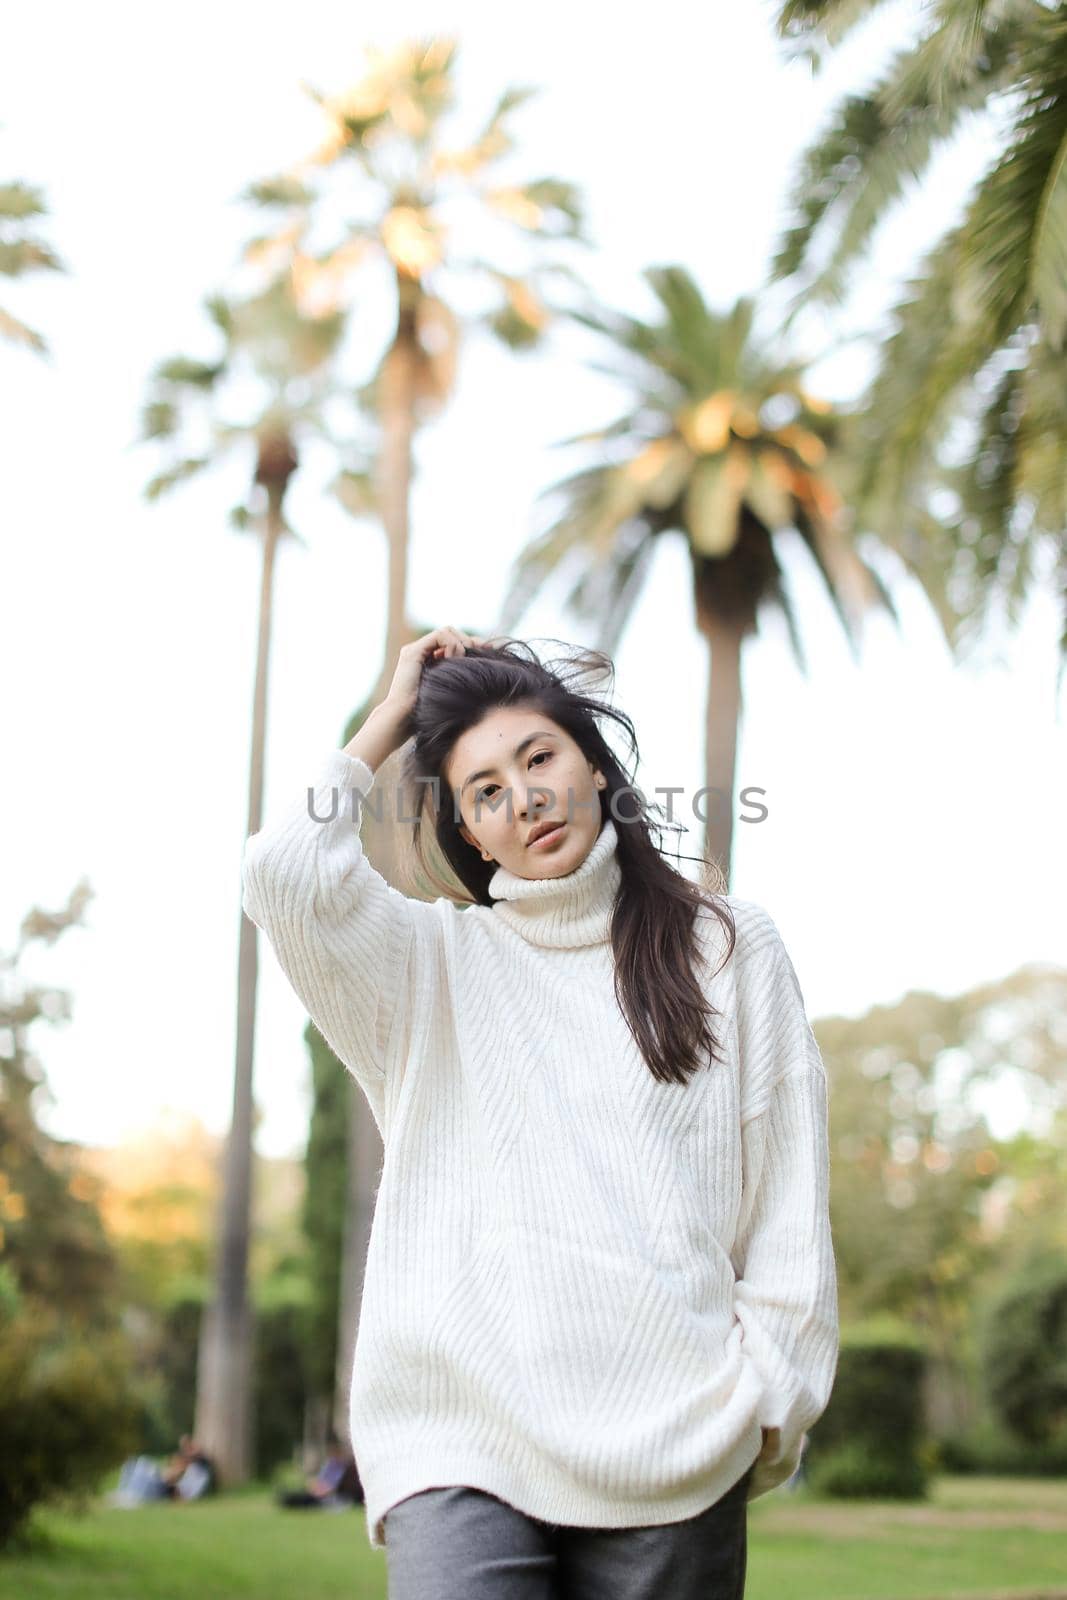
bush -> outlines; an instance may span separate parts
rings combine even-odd
[[[1067,1454],[1067,1264],[1059,1253],[1049,1257],[1035,1257],[1014,1277],[986,1313],[981,1338],[981,1363],[984,1389],[989,1407],[1008,1434],[1031,1451]]]
[[[885,1318],[842,1328],[837,1373],[828,1407],[812,1431],[809,1449],[805,1456],[805,1480],[816,1490],[836,1497],[923,1498],[928,1485],[928,1453],[924,1440],[924,1388],[926,1356],[921,1342],[910,1329]]]
[[[276,1272],[259,1291],[254,1318],[252,1386],[254,1474],[267,1480],[276,1465],[290,1460],[302,1440],[307,1385],[305,1368],[308,1339],[308,1295],[305,1283],[295,1276]],[[153,1454],[172,1449],[180,1434],[194,1431],[198,1340],[204,1305],[204,1290],[189,1284],[164,1310],[152,1384],[142,1385],[141,1448]]]
[[[117,1336],[97,1334],[82,1343],[59,1331],[55,1317],[30,1306],[13,1311],[9,1305],[0,1320],[0,1546],[8,1544],[38,1503],[57,1500],[81,1505],[107,1471],[129,1453],[136,1443],[136,1403],[128,1375],[125,1346]]]
[[[944,1470],[966,1474],[985,1474],[1028,1477],[1040,1476],[1067,1477],[1067,1439],[1044,1446],[1028,1445],[1013,1437],[994,1421],[986,1419],[960,1432],[939,1439],[937,1446],[938,1465]]]
[[[267,1287],[257,1306],[253,1372],[254,1437],[257,1475],[266,1478],[280,1464],[291,1461],[302,1440],[307,1389],[306,1366],[309,1313],[306,1286],[280,1274]]]
[[[821,1452],[806,1471],[806,1480],[815,1492],[842,1499],[867,1498],[922,1498],[926,1490],[926,1476],[920,1461],[916,1459],[902,1461],[873,1447],[869,1441],[858,1440]]]

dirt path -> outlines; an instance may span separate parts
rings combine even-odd
[[[807,1504],[803,1506],[768,1508],[767,1527],[772,1531],[809,1532],[836,1538],[862,1538],[899,1528],[980,1529],[1003,1529],[1016,1528],[1049,1532],[1067,1532],[1067,1512],[1048,1508],[953,1508],[933,1506],[894,1506],[883,1504],[867,1507]],[[1066,1589],[1056,1592],[1055,1600],[1067,1600]],[[1011,1591],[1012,1600],[1016,1598],[1021,1592]]]

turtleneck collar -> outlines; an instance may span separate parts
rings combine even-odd
[[[552,878],[526,879],[499,865],[487,886],[495,902],[493,912],[533,945],[571,948],[599,943],[609,939],[612,914],[622,875],[617,853],[618,839],[614,820],[609,815],[603,819],[601,830],[583,861],[572,872]]]

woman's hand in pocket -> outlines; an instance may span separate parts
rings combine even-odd
[[[779,1458],[781,1451],[781,1442],[780,1427],[761,1427],[762,1443],[758,1461],[775,1461]]]

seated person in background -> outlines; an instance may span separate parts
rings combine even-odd
[[[216,1475],[212,1460],[196,1443],[189,1434],[181,1436],[178,1451],[162,1471],[161,1476],[165,1494],[170,1498],[181,1501],[189,1501],[201,1498],[216,1488]]]
[[[111,1497],[111,1503],[128,1507],[156,1500],[190,1501],[201,1498],[215,1489],[217,1480],[213,1462],[189,1435],[183,1435],[175,1454],[161,1466],[145,1455],[127,1461],[122,1467],[118,1488]]]
[[[176,1486],[192,1455],[193,1442],[190,1434],[182,1434],[176,1451],[163,1465],[160,1470],[160,1480],[164,1494],[168,1497],[174,1498]]]
[[[305,1490],[279,1491],[277,1498],[279,1504],[287,1507],[335,1509],[362,1504],[365,1500],[353,1454],[335,1435],[330,1435],[326,1458],[318,1473],[308,1478]]]

